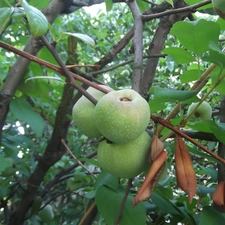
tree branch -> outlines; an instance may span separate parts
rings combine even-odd
[[[132,84],[132,88],[138,92],[142,91],[141,90],[142,71],[143,57],[143,36],[142,38],[143,32],[143,24],[141,16],[142,15],[136,2],[136,0],[132,1],[128,1],[128,3],[127,3],[132,13],[134,20],[134,35],[133,39],[134,51],[134,58],[133,71]]]

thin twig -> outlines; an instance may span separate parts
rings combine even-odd
[[[37,58],[37,57],[16,48],[1,41],[0,42],[0,47],[1,47],[10,51],[27,59],[37,63],[40,65],[44,66],[58,72],[59,73],[64,76],[65,75],[63,71],[60,67],[50,63],[44,60]],[[69,72],[73,77],[74,79],[79,80],[79,81],[95,88],[105,93],[107,93],[107,90],[100,86],[76,74],[69,71]],[[89,78],[90,80],[94,80],[94,78],[90,77]]]
[[[77,84],[75,80],[68,69],[67,68],[59,56],[57,52],[54,47],[50,44],[44,36],[41,36],[40,38],[44,44],[48,49],[54,57],[58,63],[64,73],[72,85],[88,99],[95,105],[97,104],[97,100],[84,89],[84,88]]]
[[[118,225],[120,220],[122,216],[123,211],[125,204],[127,198],[131,187],[132,187],[132,183],[133,179],[129,179],[127,185],[125,193],[123,197],[122,202],[120,206],[119,212],[116,220],[114,224],[114,225]]]
[[[133,57],[130,59],[125,61],[114,66],[111,66],[105,69],[100,70],[88,73],[89,75],[94,76],[92,75],[97,75],[103,73],[109,72],[110,71],[115,70],[115,69],[120,67],[134,62],[134,57]],[[150,58],[154,58],[165,57],[168,55],[166,54],[153,54],[149,55],[143,56],[143,59]]]
[[[217,155],[213,152],[209,150],[204,146],[187,135],[185,134],[181,131],[172,125],[167,121],[164,119],[163,118],[152,115],[151,114],[151,118],[155,123],[159,123],[168,128],[177,134],[191,142],[213,157],[225,165],[225,160],[219,156]]]
[[[145,22],[150,20],[162,17],[168,15],[179,13],[188,12],[188,11],[192,12],[196,12],[196,9],[200,7],[211,3],[211,0],[207,0],[202,2],[189,6],[176,9],[172,9],[167,11],[162,12],[148,15],[142,15],[143,22],[144,20]]]
[[[84,166],[81,161],[80,162],[77,158],[72,152],[69,148],[68,146],[62,138],[61,141],[64,146],[72,157],[76,160],[76,162],[90,174],[95,178],[96,178],[96,175],[95,175]]]

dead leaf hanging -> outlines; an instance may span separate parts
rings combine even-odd
[[[188,194],[188,199],[189,203],[191,203],[194,195],[196,194],[197,190],[197,185],[195,173],[189,151],[188,150],[184,142],[180,136],[176,134],[176,140],[175,159],[175,166],[177,183],[180,188]]]
[[[155,160],[158,156],[164,149],[164,143],[158,138],[158,134],[156,132],[156,135],[154,135],[151,146],[151,150],[150,157],[149,161],[151,162]]]
[[[224,212],[225,210],[225,181],[221,182],[220,182],[217,187],[215,191],[212,196],[212,199],[214,203],[215,204],[219,206],[223,206],[224,208]]]
[[[156,183],[164,167],[164,163],[165,163],[167,157],[167,153],[166,151],[162,151],[155,160],[152,164],[150,170],[147,175],[141,187],[137,193],[133,201],[133,202],[134,207],[136,205],[140,202],[150,197]]]

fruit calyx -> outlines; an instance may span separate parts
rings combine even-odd
[[[194,113],[195,117],[199,118],[200,117],[200,113],[196,112]]]
[[[119,101],[128,102],[126,101],[131,101],[133,100],[127,97],[123,97],[119,99],[121,100]]]

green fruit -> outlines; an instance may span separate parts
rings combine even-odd
[[[73,120],[75,123],[78,129],[85,135],[91,138],[96,138],[102,136],[102,135],[98,129],[96,128],[94,120],[94,114],[93,116],[95,105],[91,102],[84,96],[82,96],[76,103],[73,108],[72,115]],[[96,100],[99,100],[102,96],[106,95],[102,92],[97,90],[91,87],[87,88],[87,92],[93,96]],[[103,87],[108,90],[114,90],[110,88],[111,87],[100,85]]]
[[[225,19],[225,1],[223,0],[212,0],[212,4],[214,9],[217,14],[218,15],[223,19]]]
[[[40,211],[39,211],[38,215],[40,218],[42,222],[49,222],[53,220],[54,218],[54,213],[51,205],[47,204],[49,205],[44,206],[46,207],[44,208]]]
[[[212,115],[212,109],[209,103],[205,101],[202,102],[202,103],[197,109],[193,115],[198,118],[200,118],[204,120],[210,120]],[[194,103],[193,103],[189,106],[187,114],[191,114],[189,113],[197,106],[198,102]]]
[[[109,143],[105,140],[100,143],[97,150],[97,157],[100,167],[104,170],[116,176],[123,178],[132,178],[136,176],[142,172],[148,164],[148,157],[150,150],[151,137],[144,131],[138,138],[130,142],[125,144]]]
[[[147,102],[140,94],[135,91],[131,89],[124,89],[126,90],[113,91],[107,94],[100,99],[95,108],[94,113],[94,119],[96,126],[101,133],[105,137],[109,140],[116,143],[126,143],[131,141],[138,137],[142,133],[144,132],[148,125],[150,118],[150,108]]]
[[[39,196],[38,196],[34,199],[31,209],[31,215],[32,215],[36,214],[39,210],[42,204],[42,198]]]
[[[126,77],[130,76],[130,71],[127,69],[126,69],[122,71],[121,74],[122,76],[126,76]]]

